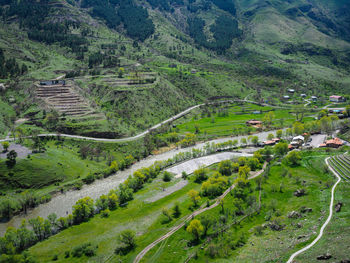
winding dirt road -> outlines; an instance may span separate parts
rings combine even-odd
[[[226,197],[227,194],[234,189],[236,185],[234,184],[225,191],[221,196],[216,199],[215,203],[208,207],[203,208],[203,206],[198,210],[187,216],[183,222],[178,225],[173,227],[170,231],[155,241],[150,244],[139,253],[136,257],[133,262],[136,263],[140,262],[140,261],[146,254],[149,251],[158,244],[172,235],[185,225],[186,222],[190,220],[194,217],[204,212],[212,209],[216,207],[220,204],[220,200]],[[261,171],[259,171],[255,174],[249,177],[248,180],[251,180],[261,175],[264,171],[266,167],[266,163]]]
[[[325,161],[328,167],[337,178],[338,179],[336,183],[334,185],[331,192],[331,200],[329,208],[329,215],[327,219],[321,228],[319,234],[316,239],[314,239],[312,243],[305,247],[292,254],[287,263],[293,263],[295,258],[296,257],[300,254],[304,252],[312,247],[322,238],[324,231],[324,230],[330,221],[332,217],[333,213],[334,198],[334,194],[336,186],[338,185],[341,180],[341,179],[337,172],[330,166],[328,161],[330,157],[328,157]]]

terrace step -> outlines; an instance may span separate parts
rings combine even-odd
[[[332,167],[335,168],[344,180],[345,181],[349,182],[350,180],[349,171],[344,170],[344,169],[341,164],[337,161],[336,157],[332,157],[331,160],[333,164]]]

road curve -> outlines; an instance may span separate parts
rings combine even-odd
[[[136,140],[143,137],[144,136],[149,133],[153,130],[158,128],[165,124],[176,120],[182,117],[187,114],[193,110],[202,106],[206,104],[198,104],[187,109],[168,119],[160,123],[159,123],[145,131],[137,135],[130,137],[115,139],[99,138],[89,137],[76,135],[62,134],[57,133],[41,134],[37,135],[40,137],[46,137],[57,136],[76,139],[83,140],[95,141],[110,142],[124,142]],[[0,142],[8,141],[12,141],[15,139],[13,138],[8,138],[0,140]],[[22,137],[25,138],[30,138],[33,136],[25,136],[27,137]]]
[[[221,196],[217,198],[215,203],[208,207],[202,208],[194,212],[188,216],[186,218],[182,223],[174,227],[167,233],[155,241],[153,242],[141,251],[136,257],[133,262],[134,263],[139,263],[140,261],[146,254],[149,251],[158,244],[172,235],[185,225],[185,223],[193,218],[193,217],[198,215],[204,212],[212,209],[216,207],[220,204],[220,200],[224,198],[236,185],[234,184],[225,191]],[[264,164],[264,168],[260,171],[256,173],[256,174],[249,177],[248,180],[251,180],[259,176],[263,173],[266,166]]]
[[[338,179],[337,181],[332,188],[331,195],[331,200],[329,208],[329,215],[327,219],[321,228],[319,234],[316,239],[314,239],[312,243],[311,243],[307,246],[292,254],[287,263],[292,263],[295,258],[296,257],[300,254],[304,252],[312,247],[322,238],[324,230],[330,221],[332,217],[333,213],[334,198],[334,194],[336,186],[338,185],[341,180],[341,178],[335,170],[330,166],[328,161],[330,157],[328,157],[325,161],[328,167],[337,178]]]
[[[165,124],[176,120],[182,117],[190,112],[195,109],[205,105],[212,104],[223,103],[232,102],[230,103],[239,102],[250,103],[254,104],[258,104],[257,102],[246,100],[240,100],[237,99],[233,100],[225,100],[199,104],[191,107],[162,122],[157,124],[143,132],[137,135],[130,137],[123,138],[117,139],[99,138],[82,136],[76,135],[64,134],[56,133],[40,134],[37,136],[42,137],[50,137],[54,136],[55,137],[57,136],[69,138],[81,140],[95,141],[106,142],[124,142],[133,141],[143,137],[149,133],[153,130],[158,128]],[[0,142],[9,141],[13,141],[16,139],[7,137],[4,139],[0,139]],[[24,136],[26,137],[21,137],[24,138],[31,138],[34,136]],[[269,106],[271,105],[265,104],[260,104],[263,106]]]

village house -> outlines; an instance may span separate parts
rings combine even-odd
[[[281,140],[278,138],[274,138],[274,139],[266,141],[265,141],[262,143],[266,146],[272,146],[279,142]]]
[[[330,96],[329,99],[331,102],[344,102],[345,100],[346,99],[342,96],[332,95],[334,96]]]
[[[66,85],[66,81],[64,80],[49,80],[47,81],[40,81],[40,85],[43,86],[59,85],[65,86]]]
[[[303,98],[307,97],[307,95],[305,94],[301,94],[302,99]]]
[[[262,125],[262,121],[254,120],[250,120],[246,122],[246,125],[249,126],[261,126]]]
[[[290,96],[286,95],[282,97],[284,98],[283,99],[287,100],[290,99]]]
[[[319,147],[323,147],[338,148],[342,146],[344,144],[343,141],[338,138],[334,138],[334,139],[327,140],[327,141],[319,146]]]
[[[313,102],[315,102],[319,99],[315,96],[312,96],[311,98]]]
[[[294,93],[296,91],[293,89],[288,89],[289,94],[290,93]]]

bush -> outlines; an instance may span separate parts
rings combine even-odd
[[[105,218],[109,217],[110,213],[110,210],[108,209],[106,209],[101,212],[101,217]]]
[[[95,255],[96,253],[96,248],[98,247],[94,247],[90,244],[92,243],[86,243],[81,245],[80,245],[73,248],[72,252],[72,256],[75,257],[79,258],[85,255],[89,257],[91,257]]]
[[[82,179],[84,183],[89,184],[93,183],[94,182],[96,178],[94,174],[89,174],[86,178]]]
[[[171,173],[167,172],[168,171],[164,171],[163,174],[163,181],[166,182],[170,182],[172,180],[172,176]]]

